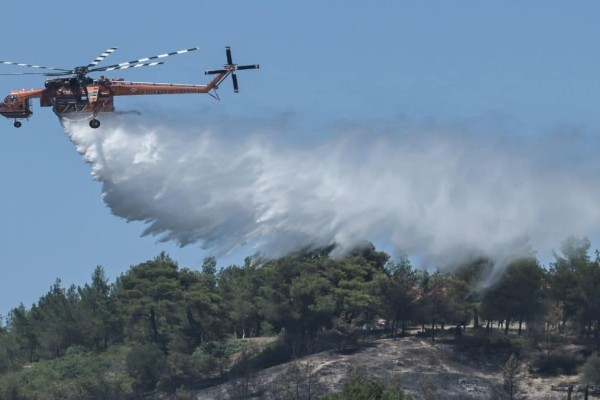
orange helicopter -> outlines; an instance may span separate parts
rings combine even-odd
[[[50,67],[7,61],[0,61],[3,64],[47,70],[46,72],[4,73],[0,75],[40,75],[54,77],[46,80],[44,89],[35,89],[11,91],[0,105],[0,115],[14,120],[14,127],[19,128],[23,124],[18,120],[29,118],[33,113],[31,109],[31,99],[39,97],[41,107],[51,107],[56,115],[61,119],[83,114],[86,118],[91,118],[89,122],[90,127],[96,129],[102,123],[95,117],[102,112],[114,112],[114,96],[121,96],[207,93],[219,100],[216,90],[221,82],[231,75],[235,92],[239,92],[236,70],[257,69],[260,65],[249,65],[239,66],[233,63],[230,47],[226,47],[227,62],[222,69],[205,71],[206,75],[216,75],[207,85],[133,82],[120,78],[112,79],[102,76],[98,79],[90,78],[87,74],[91,73],[160,65],[167,62],[154,60],[198,50],[200,48],[191,48],[102,67],[96,66],[117,49],[111,47],[87,65],[69,69]]]

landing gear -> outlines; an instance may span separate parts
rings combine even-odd
[[[16,128],[20,128],[22,125],[23,124],[19,121],[15,121],[14,123],[14,127]]]
[[[89,125],[91,128],[96,129],[101,125],[100,121],[94,118],[95,119],[90,120]]]

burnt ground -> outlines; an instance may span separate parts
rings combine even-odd
[[[387,382],[399,382],[403,389],[416,400],[427,399],[509,399],[503,388],[502,368],[508,358],[508,354],[459,349],[454,339],[438,340],[433,344],[429,338],[406,337],[395,340],[381,339],[368,342],[360,349],[350,354],[343,354],[333,351],[319,353],[285,364],[266,369],[250,376],[197,392],[197,399],[232,399],[244,394],[251,394],[245,398],[262,399],[316,399],[323,394],[341,390],[350,369],[357,366],[363,366],[369,377]],[[562,376],[544,377],[531,374],[526,367],[515,398],[526,399],[567,399],[566,392],[551,391],[551,386],[577,380],[577,376]],[[572,400],[583,399],[583,394],[573,393]]]
[[[244,394],[253,399],[315,399],[324,394],[341,390],[350,370],[357,366],[363,367],[368,376],[388,383],[392,381],[399,382],[403,388],[414,400],[431,399],[509,399],[503,387],[502,369],[509,355],[503,353],[469,349],[465,350],[455,345],[454,339],[439,340],[432,344],[430,339],[411,336],[397,339],[380,339],[369,342],[353,353],[341,354],[335,351],[328,351],[311,355],[289,363],[273,367],[248,376],[197,392],[197,399],[221,400],[239,398]],[[567,393],[552,390],[552,386],[566,386],[567,382],[577,381],[578,376],[559,376],[545,377],[530,373],[525,364],[514,399],[567,400]],[[573,393],[571,400],[583,399],[583,393]]]

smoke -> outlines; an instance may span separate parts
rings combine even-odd
[[[250,121],[207,122],[154,120],[127,115],[102,115],[102,127],[94,131],[84,122],[63,121],[65,130],[85,160],[91,164],[93,178],[102,183],[102,197],[113,214],[129,221],[145,221],[144,235],[156,235],[158,240],[200,245],[220,256],[244,247],[256,250],[268,257],[276,257],[307,246],[320,246],[335,243],[341,253],[366,239],[386,245],[399,254],[416,255],[426,262],[446,267],[476,257],[489,257],[501,263],[533,250],[549,250],[570,234],[584,236],[594,234],[600,225],[600,178],[589,149],[593,146],[581,131],[569,130],[533,139],[494,132],[466,132],[462,129],[410,126],[406,123],[370,124],[329,132],[320,140],[303,140],[301,136],[272,122]]]

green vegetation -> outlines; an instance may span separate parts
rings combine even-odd
[[[386,387],[381,381],[374,379],[370,379],[367,375],[365,368],[362,366],[357,366],[350,372],[348,380],[341,392],[328,395],[321,397],[320,400],[412,400],[411,396],[405,394],[403,390],[399,387],[399,383],[392,383]]]
[[[510,262],[501,278],[484,290],[479,287],[493,268],[493,260],[480,259],[449,272],[416,270],[407,259],[394,260],[368,243],[343,257],[330,257],[333,247],[296,253],[255,266],[248,258],[243,266],[232,265],[218,270],[214,258],[207,258],[200,271],[181,268],[165,254],[134,266],[110,284],[101,267],[95,269],[88,285],[64,288],[58,278],[31,308],[21,305],[13,309],[0,326],[0,399],[24,399],[137,398],[155,389],[176,394],[182,398],[199,389],[232,379],[242,382],[252,372],[326,349],[354,352],[369,335],[387,335],[394,338],[415,326],[430,339],[456,336],[458,346],[499,349],[524,361],[539,373],[576,373],[585,364],[586,377],[598,377],[598,355],[585,360],[582,354],[566,353],[557,345],[574,340],[600,346],[600,255],[589,257],[590,243],[587,239],[568,238],[548,269],[543,269],[533,255]],[[351,378],[341,394],[330,394],[328,398],[352,398],[397,399],[408,398],[397,388],[359,374]],[[463,336],[461,326],[473,323],[473,332]],[[517,373],[507,368],[507,381],[516,381]],[[269,343],[250,340],[262,336],[274,337]],[[387,322],[385,331],[378,322],[381,318]],[[353,379],[362,379],[359,389]]]
[[[130,349],[121,345],[116,345],[101,353],[89,352],[78,346],[71,347],[63,357],[50,360],[41,360],[33,364],[27,364],[19,370],[7,371],[0,376],[0,399],[30,399],[49,400],[61,398],[66,399],[99,398],[114,398],[129,399],[134,398],[133,383],[131,377],[124,371],[123,359]]]

